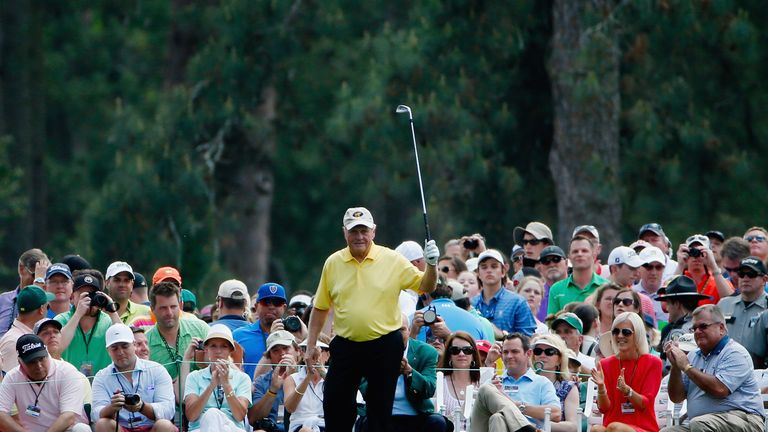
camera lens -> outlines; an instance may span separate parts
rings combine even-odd
[[[433,325],[437,320],[437,315],[436,311],[434,307],[429,307],[428,309],[424,311],[423,316],[424,324],[428,326]]]
[[[299,318],[295,316],[289,316],[283,320],[283,325],[285,330],[291,332],[298,332],[301,328],[301,323]]]

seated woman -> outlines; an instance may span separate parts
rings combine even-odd
[[[535,334],[545,334],[549,333],[549,328],[537,318],[537,314],[541,306],[545,290],[543,281],[539,278],[534,276],[528,276],[523,278],[518,286],[517,291],[519,295],[526,299],[528,305],[532,313],[536,323],[536,327]]]
[[[292,414],[289,428],[289,432],[310,432],[318,430],[322,432],[326,429],[323,417],[323,408],[324,380],[326,372],[326,366],[330,357],[329,346],[326,342],[330,339],[324,334],[320,334],[317,345],[321,350],[320,361],[313,365],[307,365],[298,372],[291,374],[289,378],[284,381],[283,386],[285,409]],[[306,340],[299,345],[303,352],[306,348]]]
[[[563,418],[561,422],[551,424],[551,431],[556,432],[576,432],[578,428],[577,410],[579,406],[579,397],[578,384],[570,380],[569,361],[566,344],[559,336],[552,334],[535,336],[532,341],[533,351],[533,360],[534,368],[538,374],[548,378],[553,384],[560,403]]]
[[[611,333],[611,344],[616,354],[601,360],[597,368],[592,370],[592,378],[597,385],[597,405],[603,416],[603,426],[593,426],[592,432],[638,432],[659,431],[655,417],[654,402],[660,387],[662,371],[661,359],[650,354],[643,321],[636,312],[624,312],[617,315],[613,323]]]
[[[244,420],[251,401],[251,380],[247,375],[232,365],[228,358],[235,348],[230,329],[221,323],[211,327],[203,345],[209,366],[204,369],[191,372],[187,377],[184,391],[185,413],[190,422],[189,431],[193,432],[198,430],[224,432],[237,432],[246,430]]]
[[[465,402],[465,388],[471,384],[477,387],[480,379],[480,357],[476,343],[470,334],[462,331],[457,331],[449,336],[445,344],[445,349],[438,367],[443,370],[444,378],[443,390],[444,394],[443,398],[445,409],[445,415],[452,419],[457,408],[463,413]],[[466,430],[466,420],[462,418],[461,425],[454,425],[456,430]]]

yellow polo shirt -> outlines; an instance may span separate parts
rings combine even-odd
[[[334,253],[325,262],[316,294],[314,307],[324,311],[334,307],[334,330],[338,335],[356,342],[369,341],[399,329],[402,324],[401,314],[398,302],[400,290],[410,289],[417,292],[424,274],[394,250],[372,244],[368,254],[361,264],[354,259],[348,247]]]

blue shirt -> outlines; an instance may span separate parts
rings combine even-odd
[[[250,325],[250,324],[246,319],[239,315],[226,315],[221,317],[217,320],[212,322],[208,325],[212,326],[216,324],[222,324],[226,326],[233,332],[238,329]]]
[[[200,425],[199,421],[202,416],[208,409],[215,408],[219,409],[236,425],[241,429],[245,430],[244,421],[239,422],[233,418],[227,399],[222,390],[216,389],[211,394],[197,420],[189,422],[189,431],[199,430]],[[204,369],[194,371],[189,374],[185,385],[184,401],[188,395],[193,394],[200,395],[210,385],[212,377],[209,366]],[[251,405],[251,380],[247,375],[234,367],[229,367],[229,380],[233,390],[238,399],[244,398],[248,400],[248,409]]]
[[[446,325],[451,332],[464,331],[468,333],[476,340],[484,339],[491,340],[495,338],[488,339],[481,322],[473,315],[469,312],[458,307],[451,299],[445,298],[440,298],[432,301],[430,305],[435,307],[437,313],[444,321]],[[422,326],[418,335],[417,339],[426,343],[427,337],[431,335],[431,330],[429,326]],[[421,313],[428,308],[422,308]]]
[[[502,385],[502,391],[513,400],[523,403],[527,405],[542,406],[560,407],[560,402],[553,384],[548,378],[537,374],[530,368],[520,378],[516,380],[505,371],[501,377]],[[543,428],[543,422],[529,417],[527,418],[539,428]]]
[[[116,370],[113,363],[101,370],[95,375],[92,386],[93,398],[91,417],[94,423],[99,420],[101,410],[111,404],[111,398],[116,389],[120,389],[126,394],[139,394],[143,402],[152,406],[157,420],[164,419],[173,421],[175,413],[175,399],[171,377],[163,366],[155,362],[141,359],[137,357],[135,367],[132,373],[130,382]],[[151,420],[139,413],[132,413],[122,408],[118,413],[120,426],[127,428],[131,427],[152,426],[156,420]]]
[[[506,331],[510,333],[519,332],[528,336],[532,335],[537,327],[534,318],[526,301],[519,295],[500,287],[498,292],[491,298],[489,303],[484,302],[482,292],[472,299],[473,306],[486,318],[498,328]]]
[[[252,401],[259,401],[267,392],[271,384],[272,373],[271,371],[256,378],[254,382],[254,391],[252,397]],[[275,422],[277,421],[277,417],[279,405],[284,405],[284,392],[282,387],[280,387],[277,392],[277,396],[276,396],[269,414],[268,418]]]
[[[254,377],[254,373],[258,363],[266,350],[266,343],[269,333],[262,330],[260,326],[260,319],[252,324],[245,326],[233,331],[233,337],[242,347],[244,351],[244,360],[243,370],[252,380]]]
[[[0,337],[2,337],[10,328],[13,322],[18,315],[18,309],[16,306],[16,298],[21,288],[18,285],[16,288],[10,291],[0,294]]]
[[[741,410],[751,414],[758,414],[764,418],[763,403],[758,382],[753,373],[753,365],[750,355],[744,347],[726,335],[721,340],[709,354],[705,356],[700,349],[688,353],[688,359],[691,365],[707,374],[713,375],[729,389],[730,394],[726,397],[721,399],[710,396],[689,379],[684,373],[682,377],[683,386],[686,391],[688,416],[693,418],[706,414],[737,410]]]

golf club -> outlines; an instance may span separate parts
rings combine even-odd
[[[432,239],[429,227],[425,200],[418,153],[415,135],[415,133],[411,108],[405,105],[399,105],[396,109],[396,113],[408,113],[412,135],[413,144],[416,163],[418,178],[420,192],[423,211],[424,222],[426,234],[426,240],[428,241]]]

